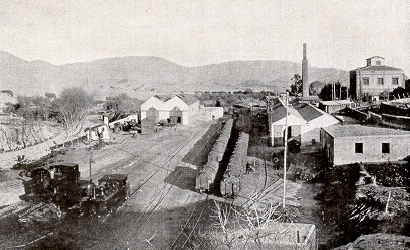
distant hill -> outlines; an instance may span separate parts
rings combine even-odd
[[[169,92],[220,91],[230,91],[247,89],[281,91],[290,86],[292,76],[297,73],[301,74],[301,63],[281,61],[233,61],[217,64],[194,67],[185,67],[158,57],[127,57],[102,59],[91,62],[82,62],[58,66],[42,61],[33,61],[29,62],[16,57],[8,53],[0,51],[0,90],[8,89],[13,91],[15,95],[33,95],[38,94],[42,95],[46,92],[59,93],[62,89],[72,86],[80,86],[101,97],[116,95],[123,92],[136,97],[149,95],[153,93]],[[311,67],[310,72],[310,81],[332,82],[337,80],[347,85],[348,77],[348,72],[340,69],[318,68]]]

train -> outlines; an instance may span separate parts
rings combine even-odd
[[[24,198],[34,204],[52,204],[53,209],[64,215],[68,214],[72,215],[81,216],[85,215],[90,216],[103,216],[108,215],[114,210],[121,206],[129,197],[130,193],[130,187],[127,174],[108,174],[99,179],[96,183],[90,180],[80,180],[79,164],[66,162],[64,163],[58,163],[36,168],[26,175],[32,178],[23,182],[25,194]],[[27,221],[27,218],[35,214],[39,215],[39,211],[34,210],[29,213],[24,214],[22,221]],[[40,208],[44,209],[42,205]]]
[[[196,184],[195,189],[200,192],[207,192],[209,193],[213,191],[214,184],[215,178],[217,174],[219,166],[219,163],[222,159],[224,155],[228,142],[230,138],[233,125],[233,119],[228,119],[224,124],[224,126],[219,137],[215,143],[211,151],[208,155],[208,159],[206,164],[199,169],[196,179]]]
[[[238,195],[241,188],[241,177],[246,171],[248,143],[249,141],[249,134],[241,132],[237,141],[236,142],[235,148],[232,155],[230,159],[226,170],[220,184],[220,192],[222,196],[227,197],[235,197]]]

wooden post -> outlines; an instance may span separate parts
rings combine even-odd
[[[285,208],[285,203],[286,197],[285,199],[286,193],[286,183],[287,159],[287,149],[288,131],[288,92],[286,92],[286,109],[285,128],[285,136],[284,141],[285,139],[284,162],[284,171],[283,190],[283,208]]]
[[[385,209],[385,213],[387,214],[388,212],[388,208],[391,196],[391,191],[389,191],[389,194]]]

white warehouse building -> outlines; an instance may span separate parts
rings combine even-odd
[[[189,123],[190,119],[197,115],[200,107],[200,103],[196,96],[188,94],[179,94],[174,96],[164,95],[157,95],[153,96],[146,101],[141,105],[141,121],[147,117],[154,117],[157,122],[164,119],[169,119],[173,117],[175,118],[177,122],[185,125]]]

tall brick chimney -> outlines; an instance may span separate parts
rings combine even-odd
[[[303,51],[302,70],[302,96],[304,97],[308,97],[309,95],[309,78],[308,69],[307,50],[307,44],[305,43],[303,43]]]

